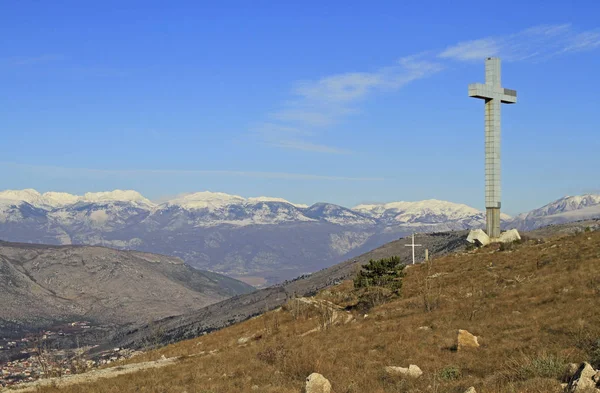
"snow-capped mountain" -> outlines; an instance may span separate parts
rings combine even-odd
[[[480,225],[484,217],[482,212],[466,205],[432,199],[415,202],[396,202],[381,204],[361,204],[352,209],[382,221],[388,225],[409,224],[435,224],[453,222],[463,222],[468,225],[476,226]]]
[[[154,203],[136,191],[122,190],[75,195],[55,192],[40,193],[32,189],[0,191],[0,240],[57,244],[88,244],[142,250],[181,257],[190,265],[239,277],[255,274],[274,282],[316,270],[362,253],[388,242],[415,232],[433,232],[483,227],[485,218],[483,212],[463,204],[434,200],[359,205],[351,209],[333,204],[319,203],[309,206],[290,202],[284,199],[264,196],[251,198],[209,191],[182,195],[160,203]],[[567,197],[514,219],[504,215],[505,224],[522,229],[529,229],[547,224],[600,216],[600,196],[588,195],[579,197]]]
[[[130,190],[125,191],[121,190],[116,190],[109,192],[98,192],[94,193],[90,192],[86,193],[82,196],[61,192],[47,192],[42,194],[33,189],[26,189],[22,190],[10,190],[0,191],[0,204],[16,206],[25,203],[29,204],[34,207],[49,210],[75,204],[81,202],[102,203],[121,202],[127,202],[136,205],[151,208],[157,206],[137,192]]]
[[[542,207],[523,214],[518,215],[510,224],[520,230],[532,230],[544,226],[595,218],[600,218],[600,195],[589,194],[577,196],[568,196],[561,198]]]

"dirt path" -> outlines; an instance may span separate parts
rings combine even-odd
[[[85,373],[55,378],[42,379],[32,382],[6,388],[0,389],[0,393],[17,392],[35,392],[39,387],[50,386],[62,387],[75,384],[93,382],[103,378],[113,378],[117,376],[133,373],[144,370],[149,369],[165,367],[176,363],[179,358],[166,358],[154,361],[131,364],[102,369],[96,369]]]

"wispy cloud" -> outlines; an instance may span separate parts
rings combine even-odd
[[[338,73],[313,80],[297,81],[290,92],[291,97],[280,109],[269,114],[267,121],[255,128],[254,133],[266,144],[273,147],[332,154],[351,153],[349,150],[321,143],[329,127],[349,116],[360,112],[360,103],[372,95],[382,92],[398,90],[410,82],[425,78],[442,70],[450,65],[450,61],[479,61],[490,56],[500,56],[507,61],[545,61],[555,56],[600,48],[600,29],[581,31],[568,24],[535,26],[509,35],[485,37],[453,44],[441,51],[429,51],[401,58],[394,64],[371,71]]]
[[[510,35],[492,37],[462,42],[448,47],[439,54],[439,58],[466,61],[478,60],[490,56],[499,56],[508,61],[517,61],[528,60],[543,61],[551,57],[571,52],[578,52],[591,50],[600,47],[600,30],[578,31],[569,24],[561,24],[559,25],[544,25],[532,27]]]
[[[444,68],[436,61],[425,60],[423,54],[402,58],[392,65],[369,72],[351,72],[332,75],[315,80],[298,81],[291,91],[293,98],[279,110],[269,115],[270,120],[259,126],[256,131],[266,144],[274,147],[332,154],[349,154],[350,150],[318,143],[318,139],[324,135],[323,128],[339,122],[342,118],[358,112],[358,104],[372,94],[384,91],[394,91],[412,81],[426,77]]]
[[[18,56],[5,58],[2,60],[0,62],[13,66],[26,66],[42,64],[63,60],[65,57],[59,54],[42,54],[44,55],[32,56]]]
[[[307,174],[282,172],[245,171],[225,170],[181,170],[159,169],[104,169],[82,168],[73,168],[56,166],[36,165],[29,165],[11,162],[0,162],[0,167],[4,166],[11,169],[19,169],[44,174],[51,176],[67,176],[71,177],[82,176],[128,176],[137,177],[143,175],[167,175],[172,176],[176,175],[191,176],[227,176],[271,179],[304,180],[349,181],[382,181],[386,179],[379,177],[361,177]]]

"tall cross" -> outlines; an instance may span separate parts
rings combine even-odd
[[[501,66],[500,59],[490,57],[485,60],[485,84],[468,84],[469,96],[485,100],[485,194],[486,216],[486,227],[488,236],[493,239],[498,238],[500,234],[501,183],[501,103],[514,104],[517,100],[517,91],[501,87]]]
[[[419,244],[415,244],[415,235],[413,232],[412,237],[412,244],[405,244],[406,247],[412,247],[412,264],[415,264],[415,247],[419,247],[423,245]]]

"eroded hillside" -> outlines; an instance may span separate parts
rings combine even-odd
[[[189,312],[238,294],[250,292],[252,288],[244,283],[213,273],[200,271],[187,266],[178,258],[132,251],[121,251],[100,247],[68,246],[49,246],[0,242],[0,290],[2,294],[2,306],[0,310],[0,332],[4,321],[20,324],[26,329],[43,327],[56,321],[89,320],[99,324],[121,325],[146,321]]]
[[[278,310],[199,338],[164,347],[127,361],[145,367],[143,362],[164,357],[173,359],[153,368],[86,383],[41,387],[38,392],[202,392],[206,393],[255,392],[301,392],[306,376],[318,371],[331,381],[333,392],[463,392],[472,385],[480,392],[561,392],[560,378],[567,363],[585,361],[600,363],[600,301],[600,231],[543,241],[531,240],[501,248],[497,245],[474,251],[440,257],[431,263],[407,268],[401,296],[366,311],[359,306],[357,294],[349,281],[319,293],[315,298],[294,299]],[[457,329],[465,329],[479,337],[480,348],[456,351]],[[407,366],[417,364],[425,374],[416,379],[390,375],[384,371],[387,366]]]

